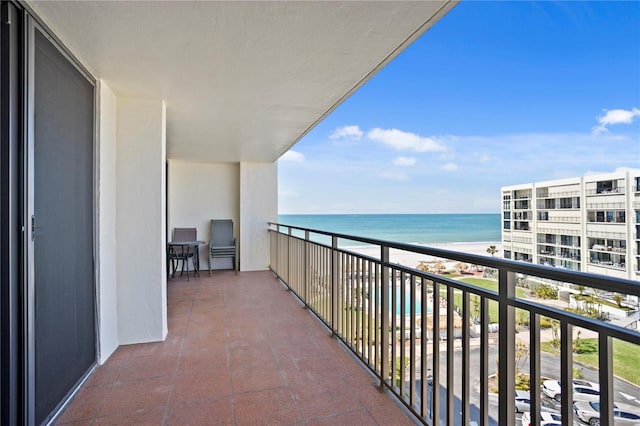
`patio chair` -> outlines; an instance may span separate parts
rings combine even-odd
[[[233,231],[233,221],[229,219],[226,220],[211,220],[211,233],[209,245],[209,256],[208,260],[209,264],[209,275],[211,275],[211,263],[213,258],[224,258],[231,257],[233,262],[233,269],[237,275],[237,246]]]
[[[186,245],[184,246],[168,246],[167,249],[168,262],[171,262],[171,277],[174,276],[180,262],[182,262],[181,272],[181,276],[183,275],[186,263],[187,278],[189,281],[189,267],[188,262],[191,261],[193,266],[194,276],[199,275],[198,268],[198,246]],[[197,232],[196,228],[174,228],[173,237],[172,242],[195,241],[197,240]]]

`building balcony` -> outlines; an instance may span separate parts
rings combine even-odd
[[[445,424],[515,424],[515,379],[524,369],[517,362],[517,348],[526,345],[529,355],[525,370],[533,384],[550,377],[568,384],[573,378],[572,338],[590,336],[597,339],[601,364],[596,368],[582,368],[589,380],[599,382],[603,417],[601,424],[614,425],[605,415],[623,395],[638,395],[640,388],[613,377],[613,340],[640,346],[640,333],[559,309],[557,303],[529,301],[515,290],[517,281],[531,278],[640,296],[640,285],[636,282],[457,252],[361,238],[275,224],[270,227],[270,266],[272,272],[215,272],[212,278],[173,279],[168,285],[168,338],[163,342],[121,346],[105,364],[97,368],[59,418],[57,424],[85,423],[214,424]],[[573,393],[563,390],[556,399],[548,399],[536,385],[530,391],[534,419],[542,406],[558,410],[568,426],[573,424]],[[473,285],[435,265],[457,262],[452,268],[483,272],[485,279],[495,281],[495,290]],[[422,270],[397,261],[396,254],[407,252],[441,260]],[[540,350],[550,334],[544,323],[557,321],[559,359]],[[378,246],[379,255],[371,256],[341,246],[342,240]]]
[[[104,365],[97,367],[55,424],[148,424],[152,425],[271,424],[414,424],[390,396],[379,390],[371,374],[358,364],[338,340],[331,338],[331,332],[304,309],[270,272],[242,272],[236,275],[229,271],[216,271],[211,278],[202,273],[200,278],[176,278],[168,282],[168,336],[164,342],[120,346]]]

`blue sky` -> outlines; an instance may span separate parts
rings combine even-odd
[[[640,167],[640,2],[482,2],[464,1],[363,86],[279,160],[279,213],[407,213],[500,212],[501,186]]]

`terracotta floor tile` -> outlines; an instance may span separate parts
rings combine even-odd
[[[131,358],[154,356],[166,356],[168,355],[179,356],[182,346],[183,337],[171,332],[163,342],[159,342],[147,343],[135,345],[136,347]]]
[[[264,369],[257,365],[254,369],[242,369],[238,371],[232,371],[232,382],[233,392],[236,394],[240,393],[256,391],[283,386],[285,385],[285,380],[282,373],[279,369]]]
[[[291,385],[291,391],[304,419],[307,420],[337,414],[349,412],[359,409],[361,406],[359,399],[355,395],[345,388],[342,381],[336,381],[317,383],[308,382],[305,384]]]
[[[369,411],[363,409],[356,411],[350,412],[312,420],[304,424],[310,426],[373,426],[377,426],[378,424],[368,412]]]
[[[224,425],[234,425],[233,409],[231,397],[214,400],[204,400],[193,402],[172,403],[169,408],[167,425],[174,425],[179,426],[190,425],[194,426],[199,425],[205,426]]]
[[[118,384],[113,386],[111,392],[107,397],[96,417],[117,416],[130,413],[149,413],[161,408],[165,408],[173,385],[173,377],[168,376],[157,378],[145,379],[135,382]]]
[[[415,424],[402,410],[391,401],[389,396],[388,401],[390,404],[386,403],[369,407],[367,409],[371,415],[380,425],[411,426]]]
[[[171,402],[184,402],[195,401],[205,399],[214,399],[226,396],[230,396],[232,393],[230,376],[228,372],[224,371],[211,372],[193,371],[193,372],[182,374],[176,377],[171,398]]]
[[[99,386],[87,386],[82,388],[76,395],[63,414],[57,419],[57,424],[64,424],[76,422],[83,420],[89,420],[93,418],[100,408],[107,396],[111,392],[112,385],[103,385]]]
[[[129,359],[133,353],[135,349],[135,345],[120,345],[114,352],[110,357],[109,359],[113,360],[120,359]]]
[[[179,355],[154,355],[152,356],[146,356],[134,357],[129,361],[128,365],[124,368],[118,382],[134,382],[142,379],[165,376],[173,376],[177,370]]]
[[[160,408],[146,409],[136,412],[116,413],[109,416],[97,417],[91,425],[106,426],[128,426],[132,425],[141,426],[157,426],[163,424],[165,413],[165,407]]]
[[[128,359],[122,358],[111,358],[103,365],[98,367],[88,379],[85,385],[86,386],[104,385],[116,383],[119,379],[120,375],[128,363]]]
[[[112,425],[146,424],[151,425],[205,425],[218,424],[251,425],[276,424],[387,425],[408,424],[412,422],[387,394],[378,392],[375,381],[330,333],[268,272],[234,273],[230,271],[216,271],[210,279],[206,272],[196,279],[177,278],[168,282],[168,318],[169,334],[165,342],[120,346],[105,365],[99,367],[58,420],[58,425],[79,422]]]
[[[302,419],[288,388],[283,387],[274,389],[236,395],[235,400],[235,408],[237,425],[286,425],[301,423]]]

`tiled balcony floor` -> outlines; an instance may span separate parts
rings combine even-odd
[[[56,424],[243,425],[307,424],[312,425],[400,425],[413,423],[388,395],[378,391],[374,380],[279,283],[270,272],[246,272],[235,275],[230,271],[218,271],[210,278],[205,274],[188,282],[180,277],[168,282],[168,314],[169,334],[165,342],[122,346],[93,374],[58,420]]]

